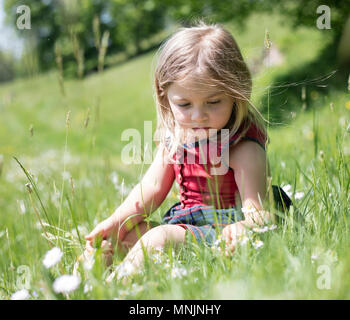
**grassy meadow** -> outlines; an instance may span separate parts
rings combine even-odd
[[[349,221],[350,203],[350,92],[346,81],[336,89],[322,91],[315,80],[310,86],[310,77],[292,85],[299,92],[291,106],[287,99],[283,105],[268,104],[265,116],[280,111],[278,124],[272,118],[268,130],[270,140],[268,154],[273,185],[288,186],[295,206],[303,217],[302,222],[295,219],[296,208],[291,211],[286,220],[273,231],[253,234],[254,239],[264,244],[256,249],[255,242],[241,244],[232,257],[227,257],[219,251],[192,243],[176,251],[170,249],[147,259],[145,269],[129,279],[106,282],[109,272],[101,262],[101,252],[97,249],[94,266],[90,269],[80,268],[80,283],[77,289],[68,294],[56,293],[53,289],[54,280],[62,275],[71,275],[77,257],[82,253],[85,235],[98,223],[110,215],[144,173],[148,165],[126,165],[121,160],[121,152],[127,141],[120,140],[124,129],[136,128],[143,132],[144,121],[152,121],[154,131],[156,118],[152,89],[152,70],[155,52],[151,52],[98,74],[91,75],[82,80],[64,80],[65,95],[61,92],[56,71],[26,79],[21,79],[0,86],[0,299],[9,299],[16,292],[26,287],[31,299],[350,299],[350,266]],[[253,76],[253,103],[261,110],[266,110],[266,96],[282,94],[288,89],[288,83],[275,83],[276,79],[306,65],[318,56],[329,40],[325,32],[315,29],[293,29],[277,17],[255,15],[248,21],[247,28],[242,30],[233,24],[226,25],[236,38],[249,65],[257,66]],[[281,65],[266,67],[261,63],[266,29],[273,44],[277,46],[285,59]],[[58,247],[64,252],[60,262],[51,268],[45,268],[43,261],[45,254],[52,247]],[[178,198],[175,186],[161,206],[151,217],[157,221]],[[121,257],[115,256],[114,267],[120,263]],[[30,191],[26,185],[29,181],[32,185]],[[26,169],[27,176],[18,163]]]

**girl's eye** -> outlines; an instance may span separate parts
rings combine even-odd
[[[187,103],[183,104],[176,104],[180,107],[186,107],[190,105],[190,103]]]
[[[216,104],[220,103],[220,100],[217,100],[213,101],[208,101],[208,104]]]

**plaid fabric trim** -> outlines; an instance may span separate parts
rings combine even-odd
[[[217,235],[226,225],[231,224],[243,219],[243,215],[240,210],[235,208],[221,209],[216,209],[211,206],[202,206],[200,205],[185,209],[181,209],[180,203],[177,203],[170,208],[163,218],[162,224],[172,224],[181,226],[190,232],[198,242],[204,242],[210,245],[212,245],[217,237]]]

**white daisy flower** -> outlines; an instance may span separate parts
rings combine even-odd
[[[291,190],[291,186],[292,185],[288,184],[287,185],[282,187],[282,188],[285,192],[289,192]]]
[[[46,268],[49,268],[55,265],[59,262],[63,255],[62,251],[57,247],[55,247],[53,248],[47,252],[43,260],[43,263]]]
[[[258,249],[264,245],[264,243],[262,241],[258,240],[253,243],[253,247],[256,249]]]
[[[288,185],[287,185],[283,187],[282,188],[285,193],[290,197],[292,197],[292,192],[290,191],[292,187],[291,186],[289,183]]]
[[[241,210],[244,214],[253,213],[257,212],[256,208],[252,207],[253,206],[249,206],[247,207],[242,207]]]
[[[249,241],[250,240],[249,237],[245,236],[241,239],[243,240],[240,240],[240,244],[243,245],[247,244]]]
[[[295,196],[293,197],[298,200],[303,198],[304,196],[304,192],[296,192]]]
[[[277,229],[277,225],[274,224],[270,226],[269,229],[271,231]]]
[[[91,284],[87,283],[85,283],[84,288],[84,292],[85,294],[91,291],[92,291],[93,288]]]
[[[22,289],[16,292],[11,295],[11,300],[25,300],[29,298],[30,296],[30,295],[27,289]]]
[[[157,253],[155,253],[152,255],[152,259],[155,264],[159,264],[163,261],[162,260],[161,254]]]
[[[265,227],[259,228],[256,227],[252,229],[254,232],[259,233],[264,233],[268,231],[269,231],[269,230],[268,226],[263,226]]]
[[[79,287],[80,283],[80,279],[78,276],[70,275],[62,275],[54,281],[53,286],[54,291],[57,293],[69,293],[75,290]]]
[[[110,274],[106,280],[108,282],[110,282],[117,274],[117,280],[119,280],[125,277],[127,277],[135,273],[136,271],[134,266],[129,260],[123,262],[118,266],[116,267],[114,271]]]
[[[171,273],[172,278],[182,278],[182,277],[187,275],[187,270],[183,268],[174,267],[171,272]]]

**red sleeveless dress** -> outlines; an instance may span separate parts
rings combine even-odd
[[[228,157],[224,158],[220,159],[224,152],[228,156],[229,146],[233,144],[241,133],[239,132],[225,140],[223,146],[219,137],[216,141],[210,141],[207,139],[197,142],[189,146],[185,145],[182,154],[178,153],[174,155],[174,159],[177,163],[174,164],[174,169],[176,180],[180,188],[180,194],[181,208],[184,209],[199,205],[212,205],[219,209],[232,207],[236,205],[236,200],[238,189],[234,176],[234,171],[228,166]],[[266,135],[262,132],[252,123],[242,139],[255,141],[265,149]],[[215,175],[214,169],[220,173]],[[213,166],[212,162],[216,163]]]
[[[238,189],[234,176],[234,172],[229,166],[229,148],[238,138],[244,125],[231,137],[227,136],[224,140],[219,138],[213,141],[210,139],[205,139],[194,143],[190,145],[184,145],[184,148],[174,155],[174,171],[177,182],[180,188],[180,202],[171,207],[163,218],[162,224],[174,224],[182,227],[189,231],[199,243],[202,240],[209,244],[213,244],[217,236],[217,229],[222,230],[226,225],[231,224],[243,219],[243,215],[240,209],[236,208],[236,197],[239,197]],[[257,128],[255,124],[251,124],[241,140],[250,140],[256,142],[264,149],[267,137],[264,133]]]

